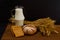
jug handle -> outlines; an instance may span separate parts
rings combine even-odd
[[[12,12],[17,8],[25,8],[22,6],[18,7],[17,5],[14,10],[13,8],[11,11],[11,17],[15,18],[15,14],[14,16]]]
[[[15,16],[12,12],[16,9],[12,9],[11,12],[11,17],[15,18]]]
[[[9,12],[11,13],[11,17],[8,19],[10,23],[11,22],[13,24],[15,24],[15,17],[12,12],[16,9],[13,9]]]

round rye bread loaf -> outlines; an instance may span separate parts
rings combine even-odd
[[[36,33],[37,29],[33,24],[28,24],[23,26],[23,30],[25,34],[32,34]]]

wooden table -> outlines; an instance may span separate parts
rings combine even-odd
[[[43,36],[39,33],[41,32],[37,32],[36,34],[28,36],[29,35],[24,35],[26,36],[16,38],[11,32],[10,30],[10,26],[8,25],[1,39],[2,40],[60,40],[60,25],[56,25],[57,29],[59,32],[58,34],[54,33],[52,33],[49,37],[45,36]]]

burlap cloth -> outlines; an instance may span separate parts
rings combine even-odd
[[[4,33],[3,34],[2,38],[0,39],[3,40],[60,40],[60,29],[60,25],[54,25],[58,28],[57,29],[59,32],[58,34],[54,33],[52,33],[49,37],[45,36],[43,36],[39,33],[41,32],[37,32],[36,34],[32,35],[24,35],[26,36],[16,38],[11,32],[10,29],[10,25],[8,25]]]

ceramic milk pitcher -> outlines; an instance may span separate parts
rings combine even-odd
[[[19,26],[23,26],[25,17],[24,18],[23,9],[22,7],[17,7],[13,10],[15,10],[15,16],[14,14],[15,20],[15,25]]]

